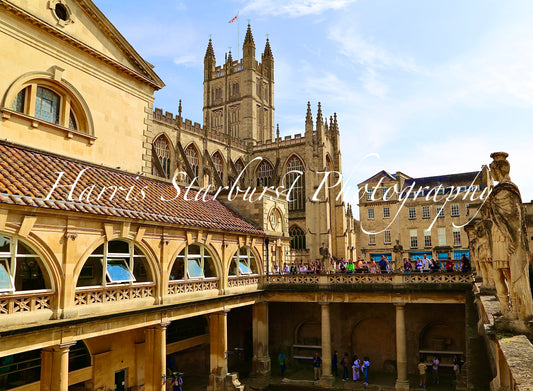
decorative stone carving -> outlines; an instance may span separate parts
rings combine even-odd
[[[529,251],[526,233],[525,213],[518,187],[509,178],[510,165],[506,158],[508,154],[504,152],[498,152],[491,154],[493,161],[490,165],[490,175],[498,184],[493,189],[481,210],[482,219],[486,219],[491,222],[489,240],[493,276],[503,316],[511,319],[528,320],[533,316],[533,303],[529,280]]]

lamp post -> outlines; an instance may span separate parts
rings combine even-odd
[[[266,248],[266,255],[267,269],[266,273],[268,277],[269,274],[269,245],[270,241],[268,237],[266,237],[264,241]]]

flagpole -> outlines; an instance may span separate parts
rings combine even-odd
[[[237,48],[238,52],[237,53],[237,62],[240,58],[240,44],[239,46],[240,40],[240,25],[239,12],[238,10],[237,17],[238,26],[237,37]]]

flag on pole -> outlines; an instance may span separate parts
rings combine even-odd
[[[238,18],[238,13],[236,16],[231,19],[228,23],[232,23],[235,22]]]

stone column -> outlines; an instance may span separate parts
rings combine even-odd
[[[228,312],[224,311],[220,311],[209,315],[210,351],[210,376],[208,390],[215,391],[224,389],[224,381],[228,371],[227,362],[227,318]]]
[[[405,306],[404,302],[399,304],[395,304],[396,312],[396,340],[397,362],[397,377],[395,386],[395,390],[409,390],[409,383],[407,375],[407,345],[406,334],[405,311]]]
[[[42,357],[40,391],[68,391],[68,373],[69,351],[70,347],[76,343],[74,342],[56,345],[52,347],[43,349],[41,359]]]
[[[166,391],[166,330],[169,323],[163,323],[146,329],[145,340],[145,391]]]
[[[332,383],[333,379],[331,368],[332,351],[331,348],[331,338],[330,315],[330,303],[320,303],[321,309],[321,334],[322,356],[322,374],[321,383],[325,384]]]
[[[271,361],[269,355],[269,333],[268,326],[269,328],[268,313],[268,302],[260,302],[253,305],[253,359],[252,364],[253,372],[263,375],[269,374],[271,369]]]

